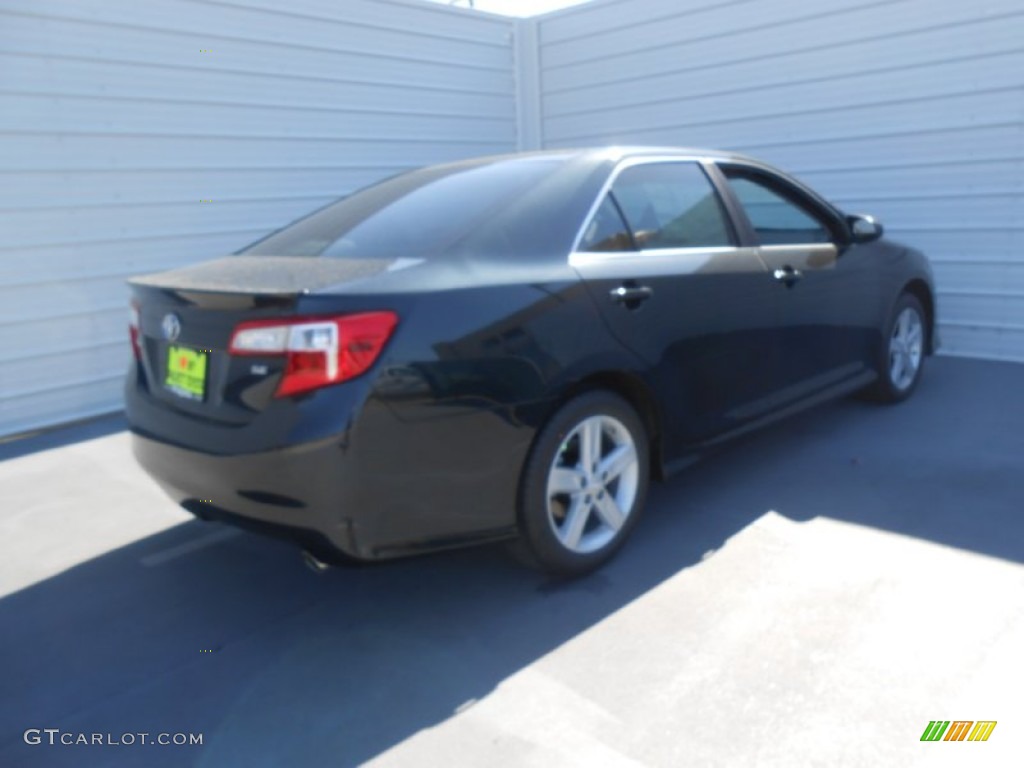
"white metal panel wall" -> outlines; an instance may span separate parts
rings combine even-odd
[[[750,152],[797,174],[847,210],[876,213],[894,237],[922,248],[935,264],[946,353],[1024,361],[1024,4],[1019,0],[884,0],[611,0],[539,19],[542,142],[549,147],[626,143],[708,146]]]
[[[0,435],[116,409],[128,357],[126,277],[224,254],[353,189],[406,168],[468,156],[514,150],[516,118],[510,20],[443,6],[399,0],[210,0],[4,0],[0,5]]]

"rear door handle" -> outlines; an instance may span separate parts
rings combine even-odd
[[[785,265],[784,267],[776,268],[773,272],[774,279],[785,284],[787,287],[791,287],[803,277],[801,271],[789,265]]]
[[[653,290],[647,286],[631,286],[623,285],[608,292],[613,301],[624,304],[631,308],[648,299],[653,295]]]

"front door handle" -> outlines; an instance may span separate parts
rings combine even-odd
[[[610,298],[615,302],[624,304],[628,309],[634,309],[653,295],[653,290],[647,286],[623,285],[614,289],[609,292]]]
[[[785,265],[784,267],[776,268],[773,272],[774,279],[785,284],[788,289],[794,286],[802,277],[801,271],[789,265]]]

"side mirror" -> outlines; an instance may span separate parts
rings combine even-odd
[[[847,220],[850,230],[852,241],[856,243],[867,243],[878,239],[882,236],[884,229],[881,223],[877,221],[873,216],[866,215],[853,215],[847,216]]]

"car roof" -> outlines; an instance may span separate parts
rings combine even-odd
[[[637,145],[614,145],[602,147],[591,147],[537,150],[475,157],[443,164],[451,166],[484,164],[498,162],[529,162],[533,160],[561,160],[566,162],[575,161],[594,166],[604,163],[617,163],[622,160],[648,157],[655,158],[696,158],[720,161],[728,161],[767,165],[756,158],[734,152],[694,147],[644,146]]]
[[[733,152],[694,147],[644,146],[632,145],[620,146],[616,145],[597,149],[593,148],[576,150],[582,155],[590,156],[598,160],[618,160],[639,157],[655,156],[660,157],[697,157],[718,160],[737,160],[758,162],[753,158]]]
[[[478,160],[484,159],[499,160],[523,160],[547,158],[590,161],[595,164],[608,161],[615,162],[626,159],[647,157],[698,158],[723,161],[732,161],[761,164],[765,164],[756,158],[736,152],[695,147],[650,146],[642,145],[612,145],[603,147],[590,147],[538,150],[496,155],[489,158],[474,158]]]

